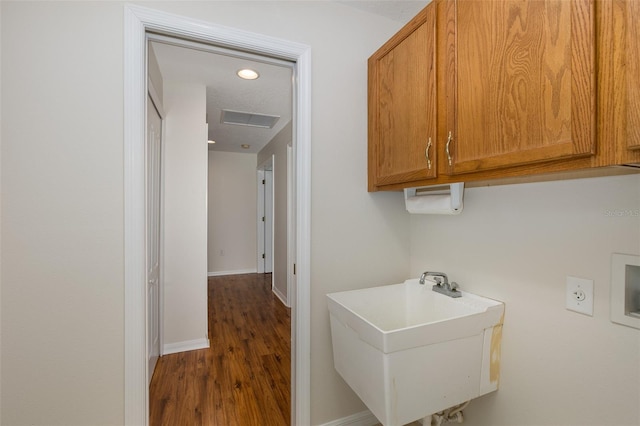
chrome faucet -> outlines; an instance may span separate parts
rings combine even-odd
[[[421,275],[419,283],[421,284],[425,284],[425,279],[430,276],[434,277],[435,282],[439,285],[443,285],[443,284],[447,287],[449,287],[448,277],[445,273],[437,272],[430,272],[426,271]]]
[[[458,285],[456,282],[449,283],[447,275],[445,273],[437,272],[433,272],[425,271],[420,278],[419,283],[424,285],[427,277],[433,277],[436,284],[432,286],[432,290],[445,295],[455,298],[462,296]]]

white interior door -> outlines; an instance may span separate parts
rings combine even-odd
[[[295,289],[297,284],[296,279],[296,210],[294,168],[294,154],[292,145],[288,145],[287,148],[287,298],[290,303],[295,299]]]
[[[264,169],[258,169],[257,174],[257,242],[256,246],[257,250],[257,273],[265,273],[264,241],[264,222],[265,218],[264,211],[264,188],[265,182],[264,173]]]
[[[160,220],[161,144],[162,120],[151,98],[148,96],[147,109],[147,156],[146,160],[147,186],[147,198],[146,202],[147,216],[147,306],[148,366],[149,370],[148,379],[150,383],[160,353],[159,310],[160,299],[159,294],[160,266]]]
[[[265,219],[264,224],[265,227],[264,232],[264,244],[265,266],[264,273],[273,273],[273,214],[274,210],[273,199],[273,170],[265,170],[264,201],[264,215]]]

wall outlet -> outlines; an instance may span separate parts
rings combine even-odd
[[[593,290],[593,280],[567,276],[566,281],[566,309],[591,316],[593,316],[593,305],[594,301]]]

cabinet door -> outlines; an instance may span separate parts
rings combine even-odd
[[[369,70],[369,190],[374,191],[380,186],[407,183],[436,177],[435,147],[436,127],[435,59],[435,4],[432,3],[416,16],[413,20],[369,58],[368,66]]]
[[[593,0],[498,0],[492,1],[450,0],[443,3],[446,22],[440,23],[446,30],[439,30],[446,38],[445,90],[447,94],[446,107],[447,113],[446,126],[441,127],[440,142],[447,144],[444,151],[450,174],[465,173],[561,159],[589,156],[595,154],[595,34]]]
[[[637,24],[640,23],[640,1],[636,0],[630,0],[625,3],[626,9],[625,25],[626,37],[627,94],[627,144],[629,148],[636,149],[640,149],[640,41],[637,30]]]

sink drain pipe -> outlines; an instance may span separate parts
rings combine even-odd
[[[463,423],[464,419],[462,411],[471,402],[469,401],[463,403],[449,408],[439,412],[426,417],[422,421],[423,426],[439,426],[445,423],[450,422]]]

